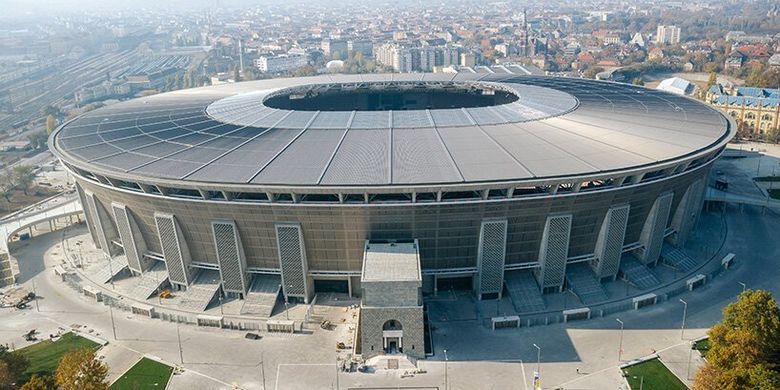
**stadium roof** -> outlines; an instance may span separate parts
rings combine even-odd
[[[428,185],[534,179],[572,176],[623,170],[675,160],[722,144],[730,135],[725,117],[708,106],[680,96],[629,85],[588,80],[493,73],[460,73],[456,74],[402,74],[336,75],[246,82],[178,91],[131,100],[89,112],[62,126],[52,137],[55,153],[74,166],[141,180],[164,179],[197,183],[308,186],[349,186]],[[509,93],[516,100],[494,105],[475,104],[452,108],[392,110],[291,109],[268,107],[270,97],[287,93],[291,103],[319,93],[348,93],[353,89],[430,91],[454,86],[464,89],[475,87],[478,95]]]

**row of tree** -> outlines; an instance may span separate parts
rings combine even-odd
[[[33,166],[25,165],[17,165],[12,168],[3,170],[0,174],[0,194],[9,204],[14,191],[20,190],[27,196],[36,176]]]
[[[108,390],[107,378],[108,368],[104,362],[96,359],[95,352],[89,348],[66,353],[60,360],[53,376],[35,374],[28,376],[27,370],[30,365],[29,360],[21,353],[9,351],[6,346],[0,346],[0,390],[53,390],[57,389],[68,390]]]

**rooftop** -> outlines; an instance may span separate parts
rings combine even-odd
[[[375,243],[367,242],[364,257],[364,261],[361,281],[364,282],[421,281],[421,270],[417,243]]]
[[[53,150],[65,161],[83,169],[132,182],[159,179],[198,183],[274,186],[336,187],[351,186],[412,186],[533,180],[597,174],[650,166],[689,157],[721,146],[731,134],[723,114],[699,102],[664,92],[624,84],[502,73],[392,74],[336,75],[244,82],[184,90],[136,99],[92,111],[62,126],[53,136]]]

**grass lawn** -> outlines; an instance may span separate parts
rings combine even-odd
[[[643,390],[687,390],[687,388],[659,359],[653,359],[622,369],[627,376],[628,382],[632,390],[638,390],[643,377]]]
[[[164,389],[167,385],[173,371],[173,367],[158,362],[147,358],[143,358],[132,367],[110,386],[110,390],[159,389]]]
[[[61,358],[65,353],[86,348],[96,350],[101,346],[96,343],[73,333],[65,333],[55,343],[49,340],[45,340],[18,350],[18,352],[22,354],[28,358],[30,362],[29,368],[25,371],[25,375],[32,376],[33,374],[46,375],[53,375],[56,368]]]
[[[709,340],[707,337],[706,339],[700,340],[695,343],[694,348],[696,350],[700,353],[702,357],[706,357],[707,352],[710,348]]]

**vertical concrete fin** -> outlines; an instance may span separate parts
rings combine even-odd
[[[245,294],[247,290],[248,286],[246,271],[246,260],[238,229],[234,221],[216,220],[211,222],[213,236],[223,289],[224,291]]]
[[[671,191],[660,195],[655,201],[648,215],[640,235],[640,242],[643,247],[637,250],[637,256],[643,264],[656,263],[660,256],[666,227],[669,217],[671,207],[674,194]]]
[[[305,246],[301,226],[297,223],[277,223],[275,227],[277,239],[277,247],[281,272],[282,286],[282,290],[285,297],[291,296],[304,298],[304,300],[308,302],[310,291],[308,280],[308,269]]]
[[[192,282],[191,257],[185,240],[174,215],[163,213],[155,213],[154,217],[170,282],[183,286],[187,286]]]
[[[548,216],[546,222],[541,242],[539,254],[539,260],[540,266],[536,271],[537,280],[542,290],[549,288],[554,287],[560,290],[563,286],[564,282],[572,218],[571,214],[555,215]]]
[[[118,230],[119,237],[122,242],[125,254],[127,258],[129,268],[136,273],[141,273],[145,271],[149,268],[150,264],[143,256],[146,251],[146,244],[130,212],[123,203],[112,202],[112,207]]]
[[[601,226],[595,249],[595,259],[591,264],[594,271],[599,278],[610,277],[614,277],[618,273],[627,226],[630,209],[630,205],[613,206],[609,209]]]
[[[500,296],[503,289],[504,270],[506,251],[507,225],[507,219],[501,220],[483,220],[481,225],[478,250],[477,263],[477,279],[475,285],[477,295],[480,299],[483,294],[492,293],[496,293]]]

